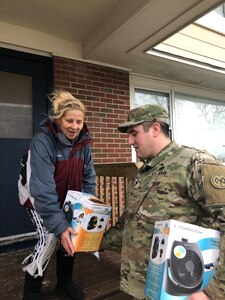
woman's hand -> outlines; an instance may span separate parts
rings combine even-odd
[[[197,292],[191,295],[188,299],[189,300],[210,300],[210,299],[204,292],[200,291],[201,292]]]
[[[77,233],[72,229],[74,228],[70,227],[67,229],[60,235],[61,243],[63,247],[67,253],[69,255],[73,256],[75,251],[74,252],[74,247],[71,241],[70,234],[74,235]]]

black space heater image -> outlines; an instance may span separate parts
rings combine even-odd
[[[95,228],[97,225],[98,220],[97,216],[92,216],[89,221],[87,226],[87,230],[91,230]]]
[[[160,242],[158,236],[156,236],[154,240],[152,252],[152,256],[151,254],[152,259],[156,258],[159,250],[159,244]]]
[[[71,222],[73,218],[73,206],[71,202],[69,201],[67,201],[64,206],[64,211],[66,218],[69,223],[71,223]]]
[[[174,241],[172,245],[170,259],[167,259],[166,273],[165,280],[165,290],[169,295],[179,296],[191,294],[201,289],[202,284],[203,280],[204,270],[204,263],[202,255],[197,243],[189,243],[187,239],[182,239],[182,241]]]

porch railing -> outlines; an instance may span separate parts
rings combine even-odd
[[[97,176],[96,183],[96,194],[99,199],[112,206],[111,218],[109,224],[110,225],[115,225],[116,222],[121,215],[125,207],[126,199],[126,193],[129,180],[133,177],[140,165],[139,163],[111,163],[107,164],[94,164]]]
[[[129,180],[133,177],[135,173],[140,166],[140,163],[112,163],[108,164],[94,164],[97,176],[96,183],[96,194],[99,199],[112,206],[111,218],[110,218],[108,226],[115,225],[116,222],[121,215],[125,207],[126,199],[126,193]],[[36,232],[32,232],[30,233],[26,233],[16,236],[11,236],[0,239],[0,245],[9,245],[17,242],[21,242],[29,240],[33,240],[36,236]]]

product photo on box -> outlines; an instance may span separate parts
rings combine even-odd
[[[71,235],[71,239],[74,246],[75,252],[79,252],[98,251],[104,232],[111,214],[111,206],[103,203],[97,198],[90,194],[85,193],[76,191],[68,190],[66,198],[63,206],[63,210],[69,223],[76,233],[76,235]]]

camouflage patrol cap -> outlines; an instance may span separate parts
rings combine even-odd
[[[167,112],[166,111],[162,106],[156,105],[147,104],[133,109],[128,113],[127,123],[126,121],[118,126],[118,130],[123,133],[126,133],[128,128],[142,123],[146,121],[151,121],[156,122],[165,123],[169,125],[169,121]]]

